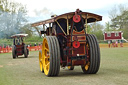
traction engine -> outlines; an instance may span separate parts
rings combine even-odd
[[[100,65],[100,50],[98,42],[96,36],[92,34],[88,34],[87,31],[87,24],[90,23],[103,20],[102,19],[102,16],[91,13],[86,12],[82,12],[82,11],[78,9],[74,12],[67,13],[57,16],[55,15],[50,19],[34,23],[31,24],[32,27],[37,27],[35,26],[43,25],[43,31],[40,33],[44,35],[42,45],[42,49],[43,50],[39,51],[39,58],[40,70],[47,76],[56,76],[58,75],[60,70],[60,66],[63,67],[68,67],[69,70],[73,70],[75,66],[81,66],[82,69],[85,74],[95,74],[98,72]],[[48,24],[49,24],[49,26],[45,25]]]

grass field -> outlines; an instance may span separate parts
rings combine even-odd
[[[90,75],[92,74],[83,74],[83,73],[80,66],[74,67],[76,68],[72,71],[67,70],[67,68],[63,69],[61,69],[58,77],[47,77],[42,73],[41,73],[39,69],[38,58],[38,52],[36,51],[34,52],[30,52],[30,54],[28,58],[23,58],[23,56],[20,57],[16,59],[12,59],[11,54],[12,53],[0,54],[0,85],[128,85],[128,48],[101,48],[101,63],[99,72],[96,74]]]

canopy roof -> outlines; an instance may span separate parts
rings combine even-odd
[[[55,22],[57,20],[63,18],[67,19],[67,16],[69,20],[70,19],[74,16],[75,12],[70,12],[68,13],[67,13],[54,17],[50,19],[45,20],[33,23],[30,25],[33,27],[46,24]],[[87,12],[82,12],[81,14],[84,19],[86,19],[87,17],[88,21],[87,23],[89,23],[97,21],[101,21],[102,20],[102,16],[95,14]]]
[[[27,34],[16,34],[11,36],[12,38],[21,37],[25,37],[29,35]]]

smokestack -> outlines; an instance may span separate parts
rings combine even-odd
[[[57,17],[57,15],[55,14],[50,17],[52,18]]]

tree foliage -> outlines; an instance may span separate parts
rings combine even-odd
[[[23,26],[23,28],[22,26],[20,30],[24,33],[28,34],[30,36],[28,37],[36,36],[34,35],[41,37],[42,35],[40,33],[40,29],[41,31],[43,27],[41,26],[33,27],[32,28],[30,24],[27,24]]]
[[[103,40],[103,32],[104,26],[97,22],[98,23],[93,23],[88,26],[88,33],[93,34],[97,36],[98,40]]]
[[[27,24],[25,25],[20,28],[21,33],[22,32],[28,34],[28,37],[31,37],[32,36],[34,31],[32,31],[32,28],[30,24]]]
[[[0,38],[10,38],[10,36],[17,33],[21,33],[20,27],[22,27],[27,21],[25,17],[27,12],[26,9],[26,7],[19,3],[14,2],[10,2],[7,0],[0,0]]]
[[[128,7],[125,7],[125,5],[119,5],[117,6],[116,6],[112,9],[110,11],[109,16],[111,20],[111,27],[116,30],[119,29],[124,29],[128,27],[128,23],[127,25],[128,21]]]
[[[117,6],[113,6],[115,7],[111,9],[109,13],[109,16],[111,20],[111,22],[110,26],[112,30],[118,30],[123,31],[124,35],[124,38],[128,39],[128,7],[127,7],[124,5],[119,5]]]

